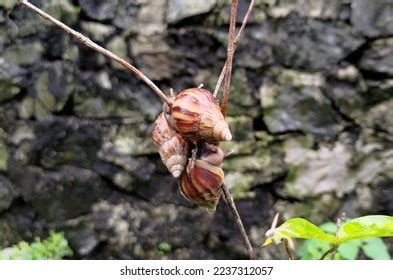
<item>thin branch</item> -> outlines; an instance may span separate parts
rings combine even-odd
[[[286,252],[289,258],[289,260],[294,260],[296,259],[293,250],[290,245],[288,240],[286,239],[284,239],[283,242]]]
[[[253,260],[256,258],[253,249],[246,232],[243,225],[241,218],[237,210],[235,203],[229,190],[225,184],[224,184],[220,187],[222,188],[224,197],[231,211],[236,224],[237,225],[244,243],[246,247],[249,254],[250,259]]]
[[[235,51],[243,33],[247,23],[252,11],[255,1],[256,0],[251,0],[246,14],[244,18],[241,26],[234,41],[234,51]],[[223,67],[217,82],[216,85],[213,96],[216,97],[220,89],[224,78],[227,65],[227,59]]]
[[[225,117],[227,111],[230,91],[231,79],[232,69],[232,65],[234,53],[234,42],[236,34],[236,19],[238,4],[238,0],[232,0],[231,7],[230,24],[229,29],[229,33],[227,53],[227,64],[225,72],[224,82],[223,97],[221,104],[221,111]]]
[[[169,105],[173,104],[168,97],[163,93],[163,91],[156,86],[153,81],[152,81],[139,70],[124,59],[104,48],[95,43],[90,39],[82,34],[74,30],[66,25],[60,21],[54,18],[48,14],[32,4],[27,0],[19,0],[19,3],[24,5],[55,25],[63,29],[65,32],[74,37],[81,43],[88,47],[115,61],[124,67],[130,72],[143,81],[165,102]]]
[[[324,260],[329,254],[334,253],[337,249],[337,247],[333,245],[330,249],[325,252],[320,258],[320,260]]]

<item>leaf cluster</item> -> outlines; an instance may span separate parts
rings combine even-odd
[[[269,245],[273,242],[277,244],[284,240],[291,241],[292,238],[307,239],[303,246],[299,251],[300,257],[304,259],[317,259],[324,252],[338,253],[333,255],[337,259],[356,259],[361,249],[370,259],[391,259],[384,242],[378,237],[393,237],[393,216],[374,215],[370,216],[366,216],[347,221],[338,228],[332,223],[325,224],[319,227],[304,219],[300,218],[291,219],[285,222],[278,227],[271,229],[268,237],[263,246]]]
[[[12,247],[0,250],[0,260],[49,260],[47,259],[56,260],[61,259],[67,256],[72,256],[72,251],[68,245],[68,240],[64,237],[64,233],[58,233],[51,231],[49,236],[46,240],[42,240],[38,237],[30,244],[24,241],[22,241]]]

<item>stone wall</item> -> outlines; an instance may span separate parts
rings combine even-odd
[[[247,256],[227,208],[221,202],[215,215],[193,206],[179,194],[177,183],[164,168],[150,139],[151,124],[161,109],[160,102],[148,87],[113,62],[79,44],[57,28],[10,0],[0,0],[0,247],[9,246],[21,240],[30,240],[35,236],[44,236],[52,229],[64,231],[75,253],[74,258],[155,259],[243,258]],[[393,146],[393,3],[389,0],[285,0],[257,0],[253,16],[235,55],[233,83],[228,121],[234,133],[234,141],[221,145],[225,150],[234,152],[225,162],[226,180],[231,188],[254,246],[259,247],[275,213],[280,212],[283,218],[304,217],[316,223],[334,220],[344,212],[349,218],[370,214],[393,214]],[[204,83],[206,88],[212,89],[225,60],[229,8],[228,1],[218,0],[121,0],[105,1],[83,0],[31,1],[74,28],[88,35],[97,42],[131,61],[168,93],[171,87],[177,91]],[[259,258],[286,258],[281,249],[258,250]],[[239,9],[239,24],[247,8],[248,1],[242,0]]]

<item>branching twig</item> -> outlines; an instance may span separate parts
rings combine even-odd
[[[19,0],[19,3],[24,5],[55,25],[61,28],[70,35],[74,37],[81,43],[88,47],[115,61],[124,67],[130,72],[143,81],[165,102],[169,105],[171,105],[171,101],[163,92],[163,91],[156,86],[153,81],[152,81],[139,70],[124,59],[104,48],[95,43],[90,39],[82,34],[72,29],[63,23],[48,14],[32,4],[27,0]]]
[[[227,52],[227,64],[225,68],[224,86],[223,93],[223,98],[221,104],[221,110],[224,116],[226,115],[228,104],[230,91],[231,79],[232,70],[232,66],[234,51],[234,42],[236,34],[236,20],[238,4],[238,0],[232,0],[231,5],[231,10],[230,21],[229,32]]]
[[[237,34],[233,44],[234,44],[234,51],[235,51],[240,40],[247,23],[252,11],[255,1],[256,0],[251,0],[246,14],[244,18],[241,26]],[[226,61],[223,67],[219,77],[216,84],[213,96],[216,97],[221,87],[223,79],[224,79],[227,65],[227,61]]]
[[[255,255],[252,247],[245,230],[241,219],[234,202],[232,196],[229,191],[229,190],[225,184],[223,184],[221,188],[222,188],[224,196],[225,199],[231,211],[235,221],[241,234],[241,236],[249,254],[251,260],[255,259]]]

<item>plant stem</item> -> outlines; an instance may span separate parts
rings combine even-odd
[[[321,256],[320,260],[324,260],[329,254],[333,253],[337,250],[337,246],[334,246],[334,245]]]
[[[284,239],[283,242],[286,252],[290,260],[295,260],[295,256],[293,251],[289,244],[289,241],[286,239]]]
[[[115,61],[124,67],[130,72],[143,81],[165,102],[169,105],[173,104],[170,100],[156,84],[152,81],[138,69],[122,58],[108,50],[95,43],[89,38],[82,34],[74,30],[60,21],[56,19],[32,4],[27,0],[19,0],[19,3],[24,5],[55,25],[63,29],[65,32],[74,37],[81,43],[90,48]]]
[[[235,47],[234,42],[236,34],[236,19],[238,4],[238,0],[232,0],[231,5],[231,12],[230,19],[229,34],[227,52],[227,61],[225,69],[224,85],[223,94],[223,98],[221,104],[221,111],[225,117],[227,111],[229,98],[231,81],[232,67],[233,58]]]
[[[243,225],[241,218],[237,210],[235,203],[229,190],[225,184],[224,183],[221,187],[223,191],[224,197],[230,209],[236,224],[240,232],[241,236],[249,254],[250,259],[253,260],[256,258],[253,249],[246,232]]]
[[[234,41],[234,51],[235,51],[243,33],[247,23],[252,11],[255,1],[256,0],[251,0],[246,14],[244,18],[241,26],[238,32]],[[223,80],[224,79],[227,65],[227,59],[222,69],[219,77],[215,87],[214,93],[214,97],[217,97],[217,95],[221,87]]]

